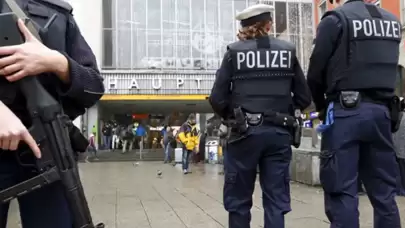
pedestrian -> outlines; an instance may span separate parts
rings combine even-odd
[[[113,132],[112,139],[112,143],[111,147],[113,151],[117,149],[118,149],[120,132],[121,131],[120,129],[120,125],[119,127],[118,123],[114,123],[113,125],[112,134]]]
[[[196,125],[196,118],[194,114],[190,114],[186,122],[181,125],[178,135],[178,137],[182,145],[183,151],[182,160],[182,164],[183,174],[187,174],[191,173],[189,166],[190,161],[190,157],[194,151],[198,151],[199,141],[199,136],[198,138],[199,133],[198,129]]]
[[[229,212],[228,228],[249,228],[251,219],[252,195],[254,191],[258,165],[260,168],[260,181],[263,193],[264,227],[279,228],[285,228],[285,215],[291,211],[290,199],[289,168],[292,156],[291,141],[295,127],[294,108],[303,110],[311,104],[311,98],[304,74],[297,59],[295,45],[270,35],[273,23],[272,13],[275,8],[267,4],[257,4],[249,7],[236,15],[236,19],[242,23],[238,35],[239,41],[229,44],[221,65],[216,74],[216,78],[209,99],[212,109],[231,127],[224,160],[225,169],[224,198],[224,207]]]
[[[89,145],[87,149],[88,155],[91,155],[92,155],[93,159],[93,160],[98,161],[99,159],[97,155],[98,152],[95,144],[95,135],[93,134],[91,134],[89,138]],[[88,158],[90,157],[88,156],[87,156],[85,160],[87,162],[89,162]]]
[[[112,124],[108,121],[106,121],[102,129],[103,139],[103,146],[105,150],[108,150],[112,148],[113,128]]]
[[[201,135],[200,137],[199,144],[199,150],[198,148],[199,154],[199,158],[200,162],[204,163],[206,159],[205,156],[205,152],[206,152],[205,150],[207,138],[207,129],[205,129]]]
[[[57,18],[48,28],[47,32],[42,35],[43,44],[30,32],[22,20],[18,20],[18,27],[25,42],[18,45],[0,47],[0,107],[0,190],[4,190],[20,182],[32,178],[34,174],[31,166],[27,167],[20,166],[15,155],[21,151],[18,146],[21,140],[29,145],[36,157],[40,157],[40,150],[27,130],[31,125],[32,120],[26,106],[25,99],[20,91],[18,81],[26,77],[35,77],[54,98],[60,102],[66,115],[72,120],[83,114],[87,108],[93,107],[101,97],[104,91],[103,79],[100,75],[94,54],[81,34],[72,14],[72,8],[67,2],[47,0],[18,0],[18,5],[30,18],[37,28],[46,24],[53,14],[57,14]],[[58,181],[31,192],[18,198],[22,227],[27,228],[73,228],[73,218],[69,208],[62,182]],[[1,203],[0,208],[0,227],[7,227],[9,203]],[[5,13],[10,12],[10,7],[3,1],[5,8],[0,12]]]
[[[167,126],[163,138],[163,147],[165,154],[164,164],[172,162],[171,161],[171,154],[173,149],[172,146],[172,142],[174,139],[173,132],[170,126]]]
[[[320,180],[324,191],[325,211],[332,227],[359,228],[358,193],[358,186],[362,181],[367,194],[374,208],[374,228],[401,227],[399,213],[396,201],[398,166],[396,161],[392,135],[392,122],[396,122],[397,106],[392,104],[398,104],[395,94],[399,46],[401,41],[401,24],[393,14],[373,4],[366,3],[361,0],[329,0],[337,7],[324,14],[318,27],[314,48],[309,66],[307,79],[317,111],[324,114],[320,116],[325,122],[317,128],[322,133],[321,148]]]
[[[135,125],[131,124],[126,127],[124,132],[123,133],[123,139],[122,154],[124,154],[127,152],[127,148],[130,151],[132,151],[133,146],[135,138],[135,133],[134,126]]]
[[[97,129],[96,125],[93,125],[92,130],[92,132],[90,132],[96,136],[97,136]]]

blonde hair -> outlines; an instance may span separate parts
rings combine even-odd
[[[255,39],[261,36],[265,36],[268,35],[268,31],[266,31],[266,26],[269,22],[272,23],[268,20],[264,21],[261,21],[254,24],[254,25],[243,27],[240,29],[237,35],[238,39],[242,41],[251,39]]]

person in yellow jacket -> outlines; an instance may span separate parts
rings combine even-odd
[[[182,144],[183,150],[182,163],[183,173],[186,174],[190,173],[189,166],[189,160],[190,156],[194,150],[195,151],[198,152],[199,140],[199,131],[197,128],[196,123],[196,119],[194,114],[190,114],[186,122],[181,126],[178,134],[178,138],[181,144]]]

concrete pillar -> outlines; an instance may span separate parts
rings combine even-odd
[[[198,129],[201,129],[200,120],[200,114],[198,113],[196,113],[196,125]]]
[[[87,113],[86,113],[88,121],[87,126],[87,131],[86,135],[89,136],[95,131],[96,133],[96,145],[97,147],[100,141],[100,134],[101,130],[99,129],[100,127],[100,123],[99,114],[98,105],[95,105],[87,110]]]
[[[201,114],[199,120],[200,118],[200,128],[202,132],[205,131],[206,126],[206,122],[207,118],[206,119],[206,114]]]

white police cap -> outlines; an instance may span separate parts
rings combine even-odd
[[[253,25],[258,22],[266,20],[272,20],[272,15],[270,14],[274,11],[274,7],[270,5],[266,4],[257,4],[252,6],[251,6],[242,11],[237,13],[235,19],[241,21],[241,26],[244,27],[248,26]]]

